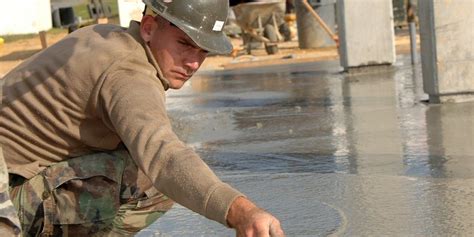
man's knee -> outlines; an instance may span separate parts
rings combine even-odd
[[[13,189],[15,205],[22,206],[21,210],[28,213],[20,213],[22,225],[33,231],[38,231],[30,229],[40,221],[44,224],[42,231],[51,234],[57,234],[71,231],[75,232],[82,228],[81,233],[90,235],[111,232],[126,234],[135,233],[148,226],[170,209],[173,202],[153,188],[152,184],[137,167],[126,151],[116,151],[107,153],[99,153],[76,158],[55,164],[47,168],[40,174],[24,182],[20,182]],[[29,200],[18,198],[27,196]],[[35,202],[39,205],[30,205]]]
[[[88,234],[92,234],[111,224],[120,206],[120,196],[121,182],[124,166],[124,161],[107,153],[99,153],[72,159],[49,166],[44,171],[32,178],[21,183],[11,182],[12,198],[19,211],[20,220],[25,233],[42,233],[46,235],[51,235],[69,230],[65,227],[84,226]]]
[[[156,189],[148,177],[138,168],[129,154],[122,151],[112,153],[115,155],[125,158],[125,165],[122,182],[121,195],[122,205],[121,205],[113,222],[113,226],[111,232],[118,235],[132,235],[144,229],[153,223],[167,212],[173,206],[174,202]]]
[[[7,168],[4,161],[2,148],[0,146],[0,233],[5,234],[4,236],[16,236],[20,235],[21,230],[20,225],[16,211],[10,199],[9,190],[9,181]]]
[[[9,219],[0,218],[0,232],[2,235],[3,236],[20,236],[20,230],[15,224],[11,223]]]
[[[11,201],[7,200],[7,201],[4,200],[0,202],[0,233],[4,236],[20,236],[21,233],[20,224],[18,220],[17,214],[15,209]],[[0,194],[2,196],[5,194]]]
[[[144,229],[153,223],[159,218],[164,215],[167,211],[171,209],[174,203],[173,201],[164,195],[158,192],[149,197],[147,196],[141,198],[132,200],[129,202],[121,205],[119,210],[113,222],[113,227],[112,232],[123,235],[131,235],[136,233]]]

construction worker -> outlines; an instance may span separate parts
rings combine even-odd
[[[75,236],[132,235],[147,227],[170,209],[174,201],[198,213],[235,229],[237,236],[284,236],[278,220],[270,214],[256,206],[241,193],[219,179],[192,149],[185,146],[172,131],[165,107],[165,90],[179,89],[198,69],[208,53],[230,53],[232,46],[221,30],[226,20],[229,2],[220,0],[182,1],[162,0],[144,0],[146,9],[140,23],[132,21],[128,30],[112,25],[98,25],[82,28],[24,62],[5,76],[0,114],[0,140],[10,175],[10,194],[19,216],[23,234],[30,236]]]

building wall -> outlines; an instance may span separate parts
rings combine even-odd
[[[23,34],[36,33],[43,30],[48,30],[52,28],[52,21],[50,0],[0,0],[0,35]]]
[[[142,13],[144,9],[144,5],[142,1],[143,0],[118,0],[120,24],[123,27],[128,27],[131,20],[141,21]]]
[[[77,5],[90,3],[90,0],[50,0],[52,6],[57,8],[62,7],[66,7],[75,6]]]

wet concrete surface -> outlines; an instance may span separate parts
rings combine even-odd
[[[170,92],[168,97],[169,111],[177,134],[197,151],[222,179],[246,193],[253,201],[278,216],[288,236],[362,236],[377,235],[400,236],[474,236],[474,103],[431,105],[424,102],[428,97],[423,92],[420,66],[412,67],[408,57],[400,56],[396,65],[348,74],[342,73],[338,62],[320,62],[228,71],[204,72],[192,79],[191,83],[181,90]],[[180,206],[175,206],[170,212],[138,236],[235,236],[233,231],[191,212]]]

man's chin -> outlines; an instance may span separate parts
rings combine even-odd
[[[170,89],[174,89],[177,90],[182,88],[185,83],[186,82],[181,82],[181,81],[179,82],[173,82],[169,83],[169,87]]]

